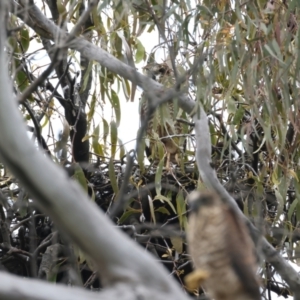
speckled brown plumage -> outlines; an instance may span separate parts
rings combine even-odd
[[[180,113],[174,100],[171,100],[157,108],[149,120],[145,136],[146,142],[146,146],[148,146],[150,156],[149,158],[153,160],[160,160],[165,153],[167,154],[168,160],[174,163],[177,162],[178,155],[183,151],[183,147],[185,140],[185,138],[177,136],[183,133],[183,128],[182,124],[176,120]],[[159,64],[157,63],[151,63],[144,67],[146,75],[162,84],[168,88],[172,87],[174,84],[174,78],[172,69],[170,69],[166,63]],[[146,117],[148,109],[148,100],[143,93],[141,100],[140,109],[140,114],[142,119]],[[162,147],[164,151],[161,151]]]
[[[256,276],[257,262],[254,245],[246,226],[238,217],[230,207],[222,202],[218,195],[211,192],[193,192],[189,198],[192,209],[189,219],[189,225],[187,233],[187,240],[191,256],[193,260],[196,271],[193,280],[201,279],[202,286],[212,299],[219,300],[260,300],[259,286]]]

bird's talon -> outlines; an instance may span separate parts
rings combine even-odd
[[[198,289],[201,284],[208,278],[209,274],[207,271],[198,269],[194,271],[189,274],[184,278],[186,286],[188,290],[193,290]]]

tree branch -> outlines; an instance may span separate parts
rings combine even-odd
[[[89,300],[116,300],[120,299],[125,300],[139,299],[138,296],[148,294],[150,292],[145,289],[140,287],[133,288],[122,284],[117,285],[110,289],[105,289],[99,293],[89,291],[76,287],[69,287],[61,285],[55,285],[39,280],[26,279],[12,275],[8,273],[0,271],[0,280],[1,284],[0,295],[0,299],[13,300],[19,299],[26,300],[51,300],[55,299],[74,300],[80,300],[84,299]],[[149,294],[148,297],[142,299],[150,299],[164,300],[167,295],[159,295],[154,292],[151,298]]]
[[[102,49],[90,43],[83,38],[75,38],[69,43],[69,47],[78,51],[83,55],[91,60],[95,60],[112,72],[113,72],[127,79],[143,88],[145,92],[151,93],[156,96],[158,100],[164,97],[167,92],[178,96],[180,107],[188,113],[195,111],[195,103],[189,99],[184,95],[179,96],[174,89],[167,90],[159,83],[141,74],[134,69],[118,60],[113,56]],[[223,196],[225,200],[238,210],[237,205],[220,183],[214,171],[209,164],[211,155],[211,147],[209,131],[207,121],[207,117],[202,107],[198,108],[198,114],[194,115],[197,145],[197,160],[200,172],[203,180],[207,186],[213,189]],[[262,249],[267,261],[271,263],[297,296],[295,299],[300,299],[300,278],[296,271],[285,261],[267,241],[263,237],[262,242]],[[34,29],[38,34],[45,35],[44,37],[53,38],[60,30],[56,25],[48,20],[35,5],[31,5],[28,9],[29,18],[21,14],[20,16],[26,24]],[[18,1],[24,9],[27,2],[24,0]],[[245,221],[246,217],[239,211],[239,214]],[[37,24],[39,24],[38,32],[36,29]]]
[[[135,298],[152,299],[158,299],[169,298],[174,300],[188,299],[181,289],[168,275],[164,267],[157,263],[150,254],[144,251],[128,237],[113,226],[113,224],[95,204],[89,200],[86,194],[78,184],[67,177],[64,171],[41,153],[29,139],[26,133],[24,123],[18,110],[16,100],[13,96],[12,86],[8,76],[5,48],[6,44],[6,33],[4,28],[0,26],[0,86],[0,136],[5,143],[0,143],[0,157],[3,162],[20,181],[43,211],[47,212],[60,229],[94,261],[100,274],[101,280],[104,286],[114,285],[123,286],[124,291],[130,288]],[[3,20],[8,7],[8,0],[1,0],[0,5],[0,19]],[[30,290],[36,293],[39,289],[30,285]],[[69,299],[61,296],[59,297],[52,296],[51,299],[60,298]],[[3,290],[12,285],[4,284]],[[49,284],[49,289],[57,290]],[[44,288],[43,293],[48,289]]]

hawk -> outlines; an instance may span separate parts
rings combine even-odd
[[[185,143],[185,138],[179,135],[183,135],[183,124],[176,119],[181,116],[182,112],[178,107],[175,100],[171,100],[158,107],[150,118],[147,125],[145,137],[146,143],[146,153],[149,159],[153,161],[157,161],[163,158],[166,153],[167,159],[167,169],[169,166],[169,162],[175,163],[179,162],[178,157],[181,152],[182,154]],[[173,87],[175,83],[174,76],[172,69],[165,63],[160,64],[156,63],[150,63],[143,68],[147,76],[157,81],[168,88]],[[141,99],[140,108],[140,116],[142,121],[147,115],[149,99],[143,94]]]
[[[195,271],[185,277],[187,286],[193,289],[198,288],[200,284],[212,299],[217,300],[261,300],[258,281],[256,277],[257,265],[257,258],[255,254],[255,247],[244,222],[238,217],[233,209],[221,201],[220,197],[216,194],[212,192],[201,192],[197,191],[192,193],[189,198],[191,209],[187,234],[187,240],[189,251],[195,266]]]

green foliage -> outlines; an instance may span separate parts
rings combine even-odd
[[[117,126],[116,122],[112,121],[111,121],[110,125],[111,141],[111,157],[114,158],[116,153],[117,147],[118,135]]]
[[[300,220],[300,173],[299,169],[300,147],[299,118],[300,22],[298,1],[274,1],[274,7],[266,0],[252,1],[206,0],[196,1],[174,0],[170,1],[156,0],[147,1],[141,0],[102,0],[91,12],[91,24],[82,28],[80,35],[90,33],[92,43],[138,71],[147,64],[156,62],[167,64],[174,74],[159,81],[167,89],[174,89],[203,105],[208,115],[212,147],[212,164],[220,181],[234,197],[242,201],[244,213],[263,227],[271,241],[283,251],[295,254],[299,249],[299,242],[296,238]],[[69,136],[75,125],[58,141],[53,128],[66,103],[72,108],[68,113],[72,116],[77,108],[62,91],[63,100],[60,104],[54,91],[61,93],[62,82],[72,79],[77,70],[86,70],[82,74],[80,93],[87,92],[90,96],[85,107],[81,107],[87,114],[87,129],[81,142],[90,141],[90,162],[105,177],[92,184],[92,195],[96,203],[110,203],[119,192],[123,177],[124,157],[127,150],[120,134],[122,130],[123,104],[130,99],[136,102],[141,100],[134,96],[135,87],[125,79],[93,61],[83,66],[82,59],[75,50],[65,52],[68,57],[68,77],[62,78],[54,71],[28,98],[32,115],[20,104],[20,110],[29,126],[33,125],[32,114],[40,122],[44,122],[43,135],[50,150],[56,155],[62,149],[70,150],[66,158],[72,160],[71,141]],[[118,224],[126,224],[146,214],[147,221],[160,226],[161,220],[167,223],[175,220],[180,232],[187,228],[187,211],[186,196],[196,185],[203,186],[202,181],[196,182],[195,142],[191,117],[180,109],[174,96],[173,102],[174,116],[167,102],[159,106],[153,119],[153,136],[140,141],[133,170],[128,184],[137,195],[132,196],[118,219]],[[47,53],[38,48],[46,47],[46,41],[41,39],[38,33],[26,26],[12,13],[8,20],[8,47],[9,67],[16,95],[20,95],[48,67],[49,60],[40,60],[40,53],[44,58]],[[172,162],[170,168],[166,169],[166,148],[158,129],[161,124],[168,134],[169,128],[174,128],[178,118],[182,123],[181,136],[174,134],[173,141],[182,148],[187,142],[187,149],[182,151],[180,161]],[[59,17],[55,22],[62,26],[76,24],[80,17],[81,1],[56,0]],[[180,253],[184,253],[183,241],[172,236],[165,255],[177,263],[171,248]],[[87,192],[88,184],[82,169],[77,164],[74,178]],[[6,189],[12,182],[5,170],[0,168],[0,183]],[[277,244],[272,234],[277,228],[285,232]],[[25,196],[25,205],[18,212],[22,218],[28,214],[28,200]],[[146,146],[151,148],[150,164],[145,156]],[[48,91],[48,83],[56,85],[60,79],[58,86]],[[89,180],[93,180],[99,175],[96,171]],[[88,86],[91,75],[92,85]],[[101,194],[105,199],[97,199]]]
[[[87,182],[85,176],[85,175],[82,168],[81,168],[79,164],[75,163],[74,165],[73,163],[74,173],[74,174],[72,178],[77,181],[87,194],[88,190]]]

